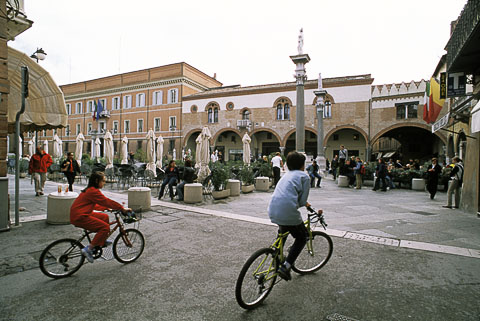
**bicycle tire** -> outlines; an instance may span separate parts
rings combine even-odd
[[[273,288],[277,277],[277,273],[278,263],[275,257],[275,251],[270,248],[263,248],[253,253],[243,266],[236,282],[235,292],[236,300],[241,307],[248,310],[254,309],[264,301]],[[258,271],[261,267],[265,267],[265,270]]]
[[[116,260],[120,262],[125,264],[133,262],[139,258],[143,252],[145,244],[144,236],[139,230],[135,229],[125,229],[125,235],[132,246],[128,246],[126,242],[122,233],[118,234],[114,241],[113,246],[113,254]]]
[[[292,267],[292,270],[300,274],[308,274],[313,273],[317,271],[325,265],[329,260],[333,252],[333,242],[329,235],[323,232],[318,231],[314,231],[312,234],[312,239],[307,240],[307,244],[298,257]],[[311,248],[308,243],[311,241]]]
[[[42,252],[39,259],[39,265],[40,269],[46,276],[57,279],[67,277],[78,271],[85,261],[85,257],[82,255],[81,250],[83,246],[78,240],[66,238],[68,239],[61,239],[53,242],[46,247]]]

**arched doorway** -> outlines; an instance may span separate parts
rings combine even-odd
[[[361,132],[355,129],[351,128],[343,128],[332,132],[327,136],[327,140],[325,146],[326,148],[325,153],[325,157],[330,160],[334,158],[334,155],[338,155],[341,145],[344,145],[347,150],[349,156],[359,156],[362,160],[366,160],[366,147],[367,145],[365,137]]]
[[[200,135],[201,131],[202,130],[195,130],[191,132],[187,137],[185,145],[185,150],[188,151],[188,149],[189,149],[194,152],[196,151],[196,140],[199,135]]]
[[[213,145],[215,150],[217,150],[223,157],[223,161],[236,160],[242,160],[243,156],[243,145],[242,140],[239,134],[232,130],[225,130],[216,135],[216,139]]]
[[[312,157],[316,157],[317,153],[317,135],[312,129],[305,128],[305,151],[306,155]],[[295,130],[288,135],[287,133],[287,138],[285,142],[285,155],[292,151],[296,150],[296,132]]]
[[[465,134],[463,131],[459,133],[457,139],[457,144],[456,155],[461,158],[463,161],[466,155],[466,151],[467,139]]]
[[[269,155],[275,152],[280,152],[280,142],[279,138],[276,133],[265,130],[260,130],[252,133],[251,136],[252,141],[251,144],[251,151],[253,158],[257,159],[261,156],[265,155]]]
[[[384,158],[385,153],[394,153],[393,157],[400,160],[404,163],[411,159],[418,159],[421,165],[432,157],[442,158],[444,143],[438,136],[423,128],[411,126],[402,126],[387,131],[372,140],[372,153],[382,153]]]

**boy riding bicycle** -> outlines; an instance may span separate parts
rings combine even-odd
[[[295,239],[293,244],[284,263],[279,268],[278,273],[283,279],[287,281],[291,279],[290,269],[303,249],[307,241],[308,233],[298,208],[305,206],[309,207],[311,205],[307,202],[310,186],[310,176],[304,172],[306,156],[297,152],[290,152],[287,156],[286,160],[289,171],[281,178],[276,187],[269,205],[268,211],[271,221],[279,226],[279,233],[289,232]],[[321,214],[323,211],[319,209],[318,213]]]

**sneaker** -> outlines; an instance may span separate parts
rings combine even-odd
[[[452,209],[451,208],[453,207],[451,206],[446,205],[441,207],[446,208]]]
[[[39,192],[39,194],[43,196],[45,194],[43,192]]]
[[[37,191],[35,196],[40,196],[40,195]]]
[[[113,241],[107,239],[104,244],[103,247],[107,247],[113,244]]]
[[[282,264],[278,270],[278,275],[283,279],[287,281],[291,280],[291,277],[290,270],[285,267],[286,266]]]
[[[92,263],[94,262],[94,258],[92,252],[89,248],[88,245],[81,250],[82,255],[88,260],[88,262]]]

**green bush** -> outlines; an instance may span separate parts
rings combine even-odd
[[[135,157],[136,160],[143,163],[147,161],[147,157],[146,152],[141,149],[138,149],[135,153],[134,157]]]
[[[243,184],[246,185],[250,185],[254,184],[254,179],[255,179],[253,170],[251,166],[244,165],[246,166],[243,166],[239,173],[239,177]]]
[[[19,162],[19,173],[26,173],[28,171],[29,165],[29,161],[25,159],[20,159]]]
[[[212,164],[211,173],[212,171],[212,182],[215,191],[219,191],[226,188],[225,187],[226,185],[230,176],[230,174],[228,169],[229,168],[219,162],[217,162]]]

